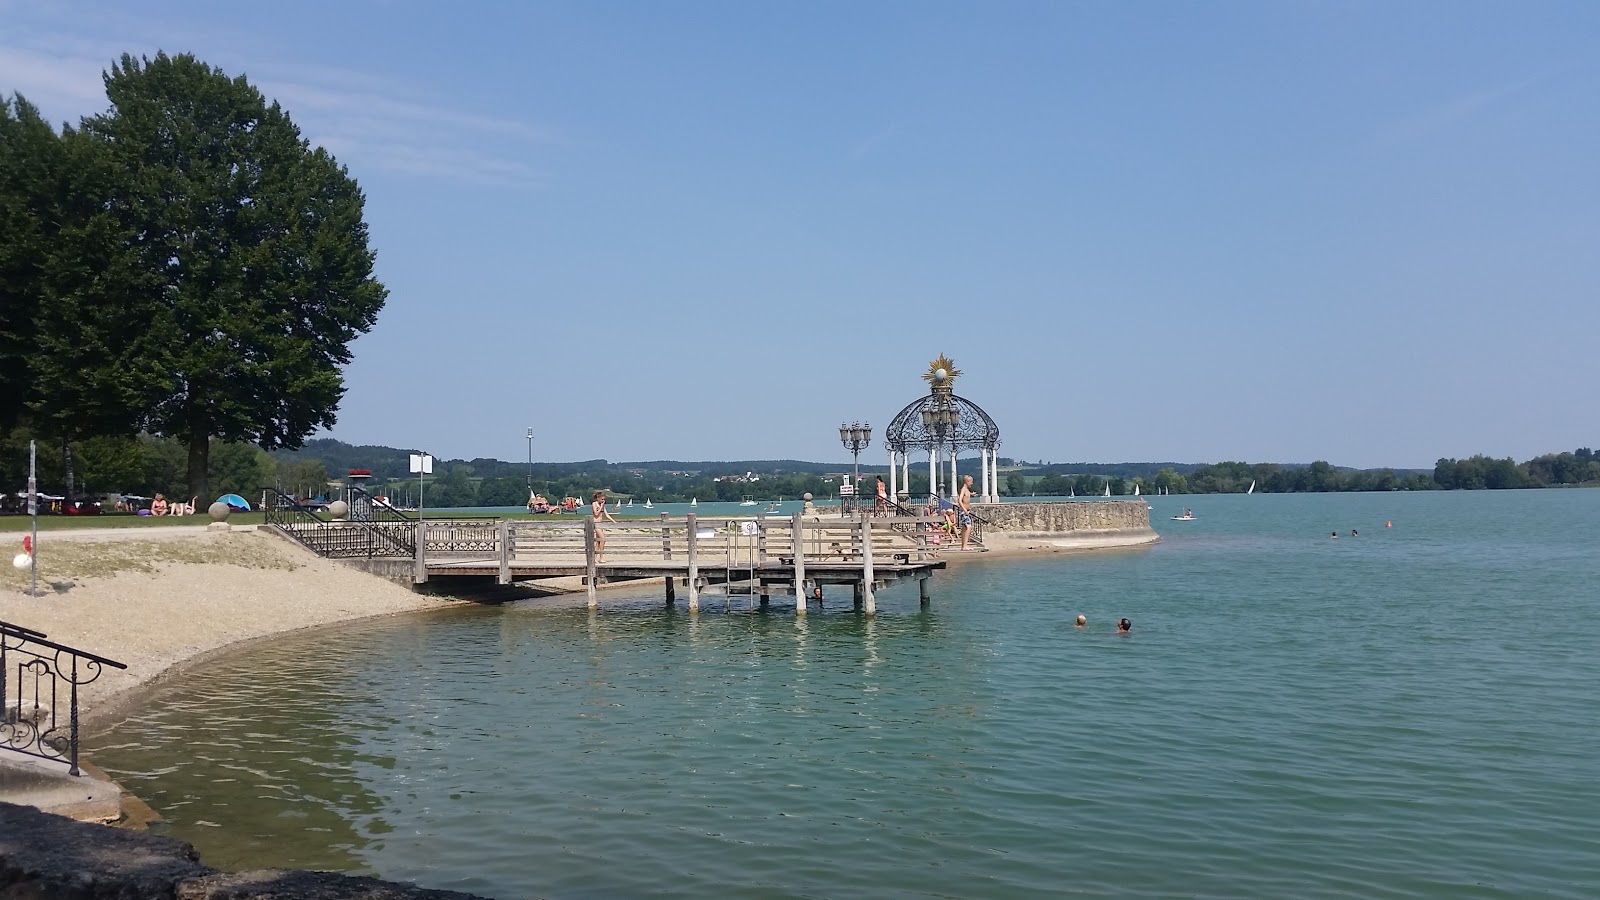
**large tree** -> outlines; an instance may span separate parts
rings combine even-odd
[[[388,293],[372,276],[374,258],[363,217],[364,196],[348,173],[323,149],[309,146],[286,113],[241,77],[232,78],[188,55],[122,58],[104,77],[111,109],[82,121],[81,136],[95,143],[120,183],[102,197],[142,275],[133,281],[141,296],[129,299],[146,337],[140,378],[130,379],[148,393],[146,426],[187,444],[190,490],[206,501],[211,437],[252,442],[265,449],[298,447],[313,430],[333,425],[344,388],[341,367],[350,361],[349,343],[372,327]]]

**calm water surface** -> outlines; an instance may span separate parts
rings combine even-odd
[[[164,830],[195,843],[212,865],[329,867],[503,897],[729,896],[1024,897],[1044,894],[1252,897],[1594,897],[1600,894],[1600,615],[1600,490],[1488,493],[1151,498],[1164,543],[1144,551],[974,561],[935,578],[933,605],[920,610],[914,584],[882,592],[875,622],[853,613],[846,591],[803,621],[775,601],[770,613],[664,611],[651,591],[623,609],[519,604],[357,624],[229,656],[158,689],[133,716],[99,738],[92,757],[168,818]],[[1117,616],[1135,621],[1131,638],[1109,633]],[[1197,520],[1170,521],[1187,504]]]

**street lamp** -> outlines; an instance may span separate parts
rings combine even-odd
[[[951,405],[940,403],[934,406],[925,407],[920,411],[924,428],[934,436],[934,446],[942,445],[945,435],[950,434],[952,445],[952,461],[954,456],[960,418],[958,409]],[[929,490],[938,495],[945,496],[939,480],[942,475],[942,468],[935,470],[935,476]],[[951,488],[953,494],[955,487],[952,483]]]
[[[859,490],[859,453],[871,444],[871,425],[866,423],[858,423],[846,424],[842,423],[839,430],[841,441],[844,447],[852,452],[854,460],[853,478],[851,496],[856,497]]]
[[[532,444],[534,433],[533,428],[529,427],[527,430],[528,454],[528,479],[527,484],[529,496],[529,502],[532,502],[533,493],[532,489],[533,475]]]

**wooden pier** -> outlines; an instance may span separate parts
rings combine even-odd
[[[598,525],[589,517],[546,520],[419,521],[414,524],[414,581],[419,584],[452,577],[492,577],[500,584],[567,576],[584,576],[590,606],[597,605],[596,589],[604,583],[664,577],[666,602],[673,603],[680,587],[686,591],[689,610],[698,610],[702,591],[712,588],[732,597],[794,596],[796,614],[805,615],[811,590],[825,584],[852,584],[855,600],[868,616],[875,613],[874,591],[894,581],[917,578],[923,604],[929,601],[928,579],[944,566],[927,519],[916,517],[805,518],[800,514],[784,517],[673,517],[663,514],[657,519],[623,519]]]

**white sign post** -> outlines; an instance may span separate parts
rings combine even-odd
[[[37,518],[38,513],[36,471],[36,441],[30,440],[28,495],[28,506],[31,522],[30,562],[31,574],[30,596],[37,596],[37,557],[38,553]]]
[[[426,454],[410,454],[410,471],[419,475],[418,516],[420,521],[424,516],[423,488],[423,474],[432,474],[433,456]]]

